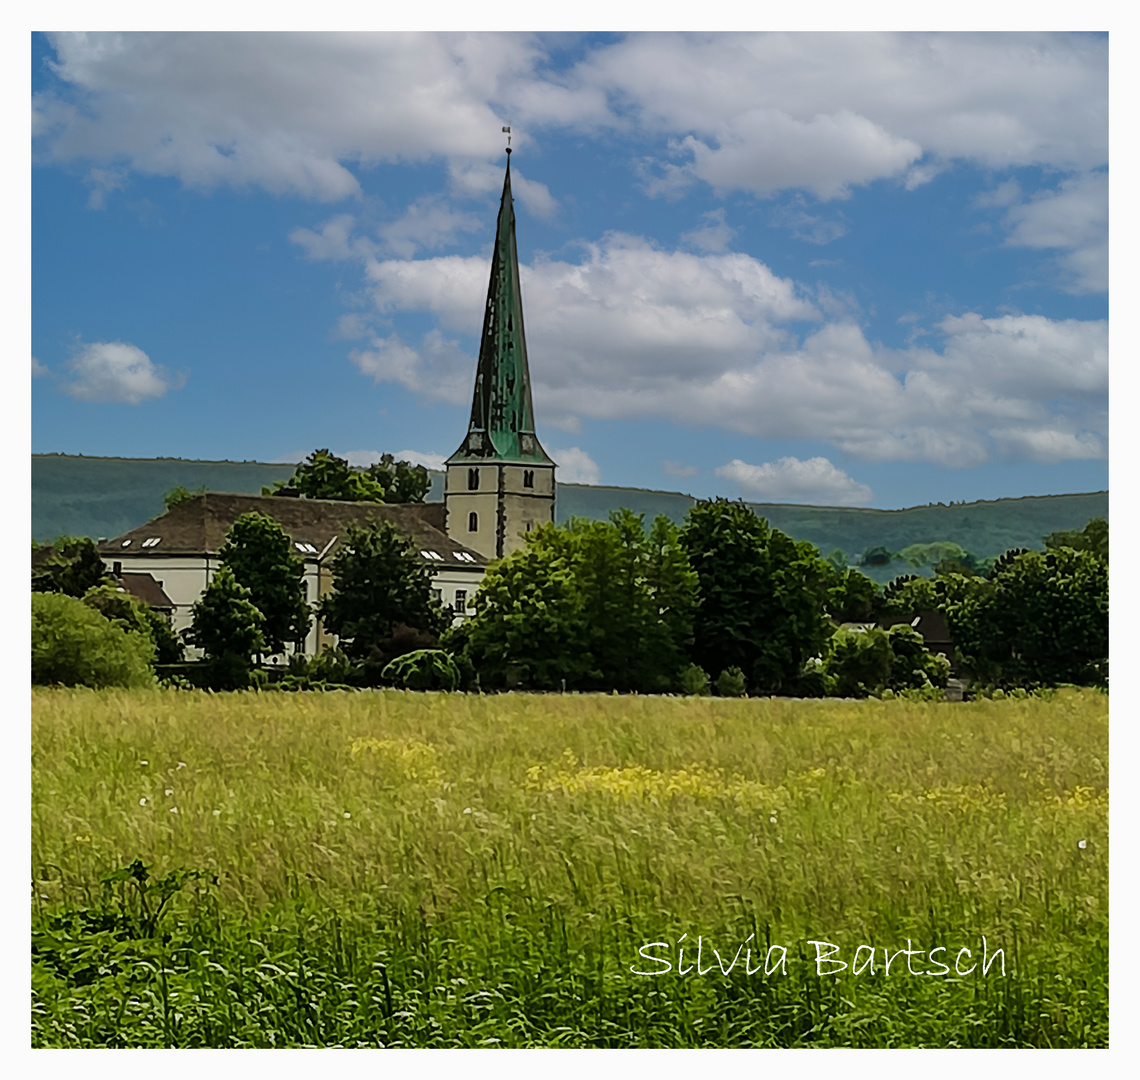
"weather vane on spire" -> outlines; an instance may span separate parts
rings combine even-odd
[[[511,126],[502,126],[502,132],[507,134],[508,138],[507,141],[508,144],[506,150],[507,155],[509,156],[511,152],[511,148],[510,144],[511,140]]]

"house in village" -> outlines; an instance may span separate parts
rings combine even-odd
[[[141,596],[140,589],[169,606],[176,632],[190,626],[192,605],[200,598],[220,564],[219,553],[227,532],[239,516],[253,510],[274,518],[286,532],[305,567],[303,584],[312,606],[331,588],[331,567],[348,528],[387,520],[411,541],[430,570],[438,599],[454,609],[457,619],[465,618],[488,563],[523,546],[526,532],[554,519],[556,466],[543,449],[536,435],[523,317],[508,158],[497,227],[468,431],[457,451],[447,461],[443,503],[385,504],[216,493],[196,495],[139,527],[98,545],[99,553],[123,587]],[[309,656],[335,640],[315,620],[303,648]]]

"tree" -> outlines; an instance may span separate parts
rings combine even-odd
[[[108,582],[90,589],[83,597],[83,602],[129,633],[144,633],[150,640],[154,648],[154,662],[158,664],[170,664],[182,662],[184,653],[183,646],[171,628],[169,619],[123,589]]]
[[[186,501],[200,495],[205,494],[207,489],[204,485],[199,487],[192,492],[183,485],[178,485],[163,494],[164,507],[168,511]]]
[[[844,568],[828,577],[826,609],[832,620],[838,623],[849,622],[864,622],[873,620],[881,602],[877,583],[857,570]]]
[[[689,512],[679,538],[699,579],[700,603],[695,616],[692,660],[708,672],[739,666],[755,693],[773,693],[796,681],[807,659],[820,654],[833,629],[824,613],[828,584],[834,571],[824,563],[811,543],[795,541],[771,526],[742,503],[718,499],[697,503]]]
[[[395,657],[385,653],[385,647],[402,626],[428,637],[434,645],[450,620],[450,609],[445,609],[433,595],[431,570],[420,561],[410,540],[399,533],[389,521],[366,527],[350,527],[332,566],[333,587],[321,604],[321,615],[327,628],[339,636],[346,652],[358,661],[371,657],[384,663]]]
[[[886,566],[898,556],[888,548],[880,545],[866,548],[859,559],[859,565],[878,566]]]
[[[826,695],[843,697],[865,697],[888,689],[893,691],[946,687],[950,665],[945,658],[928,651],[920,634],[909,626],[899,625],[886,630],[876,627],[860,630],[838,629],[826,650],[822,670]]]
[[[478,672],[481,684],[491,687],[558,689],[563,679],[573,689],[601,679],[592,657],[590,628],[585,615],[583,592],[575,579],[573,545],[568,530],[548,524],[528,535],[525,547],[489,566],[476,596],[476,614],[465,622],[466,652]]]
[[[1083,529],[1070,531],[1054,531],[1044,538],[1044,544],[1047,550],[1054,550],[1064,547],[1082,551],[1089,551],[1108,564],[1108,521],[1100,517],[1094,517],[1087,522]]]
[[[192,610],[192,625],[185,635],[188,642],[202,649],[206,655],[211,681],[215,688],[229,690],[242,688],[249,685],[252,657],[265,649],[262,627],[265,619],[252,601],[250,591],[238,583],[230,566],[224,562],[215,573],[213,579]]]
[[[272,654],[282,652],[286,643],[302,643],[308,633],[311,617],[303,586],[304,562],[292,552],[290,538],[274,519],[255,511],[239,516],[231,527],[219,553],[221,558],[232,570],[236,581],[250,591],[252,601],[264,617],[263,632],[266,651]]]
[[[105,565],[99,554],[94,541],[87,537],[60,536],[50,543],[42,546],[33,541],[32,558],[32,592],[59,592],[80,600],[90,588],[110,580]]]
[[[61,685],[100,688],[109,686],[138,687],[152,685],[154,681],[152,666],[155,651],[147,634],[129,633],[80,600],[61,593],[33,593],[31,600],[31,676],[33,685]]]
[[[422,502],[430,487],[430,476],[424,466],[414,466],[406,461],[395,462],[391,454],[382,455],[381,461],[363,469],[352,469],[347,460],[333,455],[327,448],[313,451],[288,480],[263,489],[263,494],[333,500],[399,503]]]
[[[1103,685],[1107,678],[1108,636],[1108,565],[1093,552],[1063,547],[1045,553],[1026,552],[1004,562],[988,582],[976,578],[980,585],[953,595],[951,579],[939,582],[944,610],[963,666],[979,680],[1006,686],[1056,685],[1060,683]]]
[[[647,535],[642,517],[624,509],[612,513],[608,523],[576,519],[562,526],[547,525],[527,535],[527,547],[490,567],[476,599],[476,613],[466,627],[468,654],[488,685],[517,685],[539,689],[569,688],[660,691],[675,687],[686,658],[697,594],[697,580],[679,543],[677,527],[660,515]]]

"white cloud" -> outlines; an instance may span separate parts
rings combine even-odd
[[[947,317],[932,330],[915,325],[912,340],[937,340],[937,345],[890,350],[868,342],[841,297],[819,296],[818,307],[752,257],[666,252],[638,238],[614,235],[586,248],[579,262],[541,260],[521,268],[532,379],[540,423],[569,429],[583,417],[602,419],[650,418],[733,431],[759,437],[823,439],[859,461],[921,460],[965,468],[997,457],[1059,460],[1102,452],[1106,433],[1107,323],[1010,314],[988,320],[975,313]],[[428,313],[446,330],[471,340],[479,332],[487,270],[483,259],[446,256],[409,262],[371,259],[366,269],[378,314]],[[437,336],[414,348],[393,335],[352,356],[373,378],[394,380],[428,398],[464,403],[470,391],[475,349]],[[805,320],[823,324],[802,337],[795,325]]]
[[[413,465],[422,465],[427,468],[438,471],[444,469],[445,455],[410,450],[401,450],[391,453],[395,461],[407,461]],[[356,450],[352,451],[334,451],[334,455],[347,461],[351,467],[367,467],[381,462],[385,452],[374,450]]]
[[[461,232],[483,231],[487,226],[483,219],[472,214],[455,210],[438,195],[423,196],[411,204],[399,219],[381,226],[378,231],[386,250],[402,258],[410,258],[421,249],[436,249],[454,244]]]
[[[373,336],[369,348],[354,350],[348,355],[363,373],[372,377],[375,382],[393,382],[432,398],[460,405],[470,398],[474,362],[455,341],[446,339],[440,331],[433,330],[425,334],[418,349],[410,348],[396,333],[384,338]]]
[[[1065,253],[1057,259],[1071,292],[1104,291],[1108,286],[1108,173],[1098,172],[1064,180],[1056,189],[1037,194],[1027,201],[1012,205],[1006,215],[1011,231],[1006,242],[1011,245],[1040,249],[1059,249]]]
[[[558,482],[594,485],[599,484],[601,479],[600,468],[587,452],[575,446],[563,449],[550,449],[549,454],[558,464],[557,476]]]
[[[92,343],[81,346],[68,363],[71,380],[62,384],[63,391],[79,399],[96,402],[107,401],[136,405],[147,399],[161,397],[173,385],[177,388],[181,381],[175,382],[140,349],[132,344],[117,341]]]
[[[580,39],[561,35],[362,33],[79,33],[50,35],[58,57],[52,68],[67,87],[34,96],[34,132],[40,161],[90,161],[96,201],[117,186],[121,169],[177,178],[189,186],[246,185],[328,201],[360,195],[351,165],[446,158],[455,183],[495,190],[484,164],[502,154],[500,123],[509,112],[518,148],[547,129],[589,134],[637,131],[673,141],[678,158],[657,163],[666,187],[701,180],[717,187],[765,194],[790,187],[813,191],[821,198],[842,197],[851,186],[894,176],[911,188],[928,181],[950,160],[965,159],[994,170],[1031,164],[1069,172],[1099,168],[1107,162],[1107,38],[1087,34],[906,33],[634,34],[593,47],[569,70],[561,63],[562,49],[580,48]],[[519,176],[519,196],[533,213],[553,213],[550,192]]]
[[[729,243],[736,234],[736,229],[726,224],[724,208],[720,208],[701,215],[702,226],[683,234],[681,238],[684,243],[708,252],[722,253],[726,251]]]
[[[34,378],[47,376],[51,374],[50,369],[33,356],[31,360],[32,377]]]
[[[691,477],[699,473],[699,467],[691,465],[686,465],[680,462],[665,460],[661,462],[662,468],[662,472],[666,475],[682,478],[686,478]]]
[[[300,227],[293,229],[289,235],[290,241],[303,248],[309,258],[317,260],[342,260],[367,257],[375,251],[375,246],[365,238],[353,235],[355,220],[352,214],[342,214],[334,217],[322,225],[319,232]]]
[[[792,205],[776,207],[770,215],[773,224],[790,230],[793,236],[807,242],[822,245],[840,238],[847,233],[847,225],[836,218],[826,218],[808,213],[801,197]]]
[[[858,482],[825,458],[817,457],[802,461],[794,457],[785,457],[776,462],[753,465],[737,459],[715,470],[716,475],[733,482],[745,498],[762,501],[813,503],[819,505],[864,505],[872,499],[874,492],[866,485]]]
[[[993,169],[1035,164],[1068,170],[1101,166],[1107,159],[1107,38],[1080,34],[840,33],[775,33],[771,34],[633,35],[592,52],[575,72],[580,85],[601,88],[643,127],[686,137],[677,147],[691,158],[681,169],[714,185],[763,193],[791,186],[814,190],[823,198],[841,196],[850,185],[905,174],[910,188],[930,180],[942,160],[966,159]]]
[[[441,471],[445,468],[446,455],[433,453],[429,453],[412,450],[400,450],[393,455],[397,461],[405,460],[414,465],[422,465],[431,470]]]
[[[58,58],[52,69],[80,95],[78,104],[51,91],[35,95],[33,125],[40,157],[51,161],[124,159],[136,173],[176,177],[191,188],[256,185],[270,191],[329,201],[359,195],[359,182],[344,164],[426,159],[434,155],[481,160],[501,153],[498,110],[490,103],[511,95],[512,80],[531,71],[539,55],[534,39],[517,35],[464,34],[274,33],[80,33],[50,35]]]

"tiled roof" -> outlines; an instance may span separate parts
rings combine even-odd
[[[411,538],[420,552],[435,552],[439,559],[423,553],[424,561],[437,568],[484,569],[489,561],[483,555],[452,540],[444,531],[445,512],[443,503],[385,504],[207,492],[183,501],[167,512],[130,531],[98,545],[99,553],[107,560],[126,555],[185,556],[217,555],[233,522],[244,513],[259,512],[275,519],[290,537],[297,555],[315,559],[335,537],[336,543],[328,552],[332,556],[350,527],[389,520],[398,531]]]
[[[173,611],[175,604],[167,595],[160,584],[151,574],[143,572],[124,572],[115,578],[119,585],[133,596],[155,609]]]

